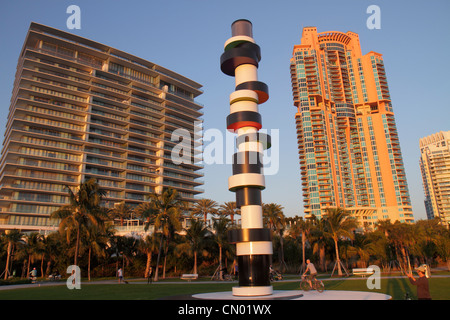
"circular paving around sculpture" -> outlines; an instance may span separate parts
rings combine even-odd
[[[210,293],[196,294],[192,295],[192,299],[217,300],[392,300],[391,296],[386,294],[380,293],[360,291],[351,291],[325,290],[324,292],[320,293],[316,291],[310,291],[306,292],[301,290],[274,290],[273,294],[264,296],[234,296],[231,291]]]

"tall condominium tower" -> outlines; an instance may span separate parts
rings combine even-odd
[[[305,27],[303,31],[300,45],[295,45],[290,65],[294,104],[297,109],[295,116],[296,121],[305,214],[321,217],[327,208],[340,207],[350,211],[359,219],[361,226],[370,227],[378,220],[386,219],[413,222],[413,216],[400,147],[382,55],[372,51],[362,56],[358,34],[351,32],[344,33],[335,31],[318,33],[316,27]]]
[[[420,150],[421,152],[420,165],[423,181],[425,197],[425,206],[428,219],[441,218],[441,222],[448,226],[450,223],[450,131],[441,132],[420,139]]]
[[[123,201],[133,207],[147,200],[151,192],[160,193],[164,187],[172,187],[178,190],[184,201],[194,201],[194,196],[203,190],[196,188],[204,183],[196,178],[202,177],[195,152],[201,144],[194,133],[197,124],[201,124],[202,106],[193,99],[202,93],[200,84],[163,67],[130,54],[84,38],[43,25],[31,23],[19,58],[6,127],[0,165],[0,229],[53,230],[58,226],[49,217],[50,213],[68,202],[66,186],[75,187],[88,178],[96,178],[101,187],[107,191],[104,206],[111,207]]]

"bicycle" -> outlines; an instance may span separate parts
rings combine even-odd
[[[220,281],[231,281],[233,280],[232,275],[226,272],[226,270],[225,268],[222,272],[222,278],[219,269],[220,268],[217,268],[216,271],[211,278],[211,280]]]
[[[304,291],[310,291],[308,290],[314,289],[321,293],[323,292],[325,288],[323,282],[314,278],[315,279],[311,279],[311,286],[310,284],[307,276],[302,276],[302,280],[300,283],[300,288]]]
[[[281,280],[283,280],[282,274],[277,270],[272,270],[271,272],[270,270],[269,278],[270,276],[270,281]]]

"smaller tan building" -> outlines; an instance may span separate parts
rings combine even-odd
[[[420,148],[421,152],[420,165],[424,188],[425,200],[424,200],[428,219],[441,218],[446,225],[450,224],[450,131],[441,131],[421,139],[420,140]]]

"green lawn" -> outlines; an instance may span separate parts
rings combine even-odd
[[[230,282],[222,284],[195,283],[189,284],[185,283],[175,284],[164,284],[163,282],[156,284],[131,284],[82,284],[80,291],[75,289],[70,290],[64,285],[58,286],[29,288],[0,291],[0,300],[4,300],[8,299],[15,300],[151,300],[178,295],[187,295],[206,292],[230,291],[232,287],[237,285]]]
[[[175,283],[175,284],[160,282],[156,284],[136,284],[132,283],[119,285],[115,284],[82,284],[81,290],[70,290],[64,285],[44,287],[46,286],[28,288],[5,290],[0,290],[0,300],[154,300],[172,296],[185,295],[210,292],[231,291],[232,287],[237,285],[237,282],[217,283],[210,283],[199,281],[188,283]],[[403,300],[406,292],[414,299],[416,299],[416,287],[412,286],[407,278],[390,278],[381,280],[381,289],[371,290],[375,292],[385,293],[392,296],[394,300]],[[341,280],[329,280],[323,279],[327,290],[371,291],[367,288],[365,279],[361,279],[353,280],[349,279]],[[433,300],[450,300],[450,278],[430,278],[430,289]],[[298,289],[299,281],[293,282],[274,282],[273,285],[274,290],[293,290]]]
[[[416,287],[412,285],[406,277],[402,278],[397,278],[381,279],[381,288],[370,290],[367,287],[367,279],[363,279],[353,280],[349,279],[343,280],[328,280],[324,279],[325,289],[328,290],[364,291],[383,293],[390,295],[395,300],[404,300],[406,292],[413,300],[417,299],[416,291],[417,292]],[[450,300],[450,278],[430,278],[430,293],[434,301],[435,300]],[[296,289],[297,283],[279,283],[275,289],[282,290]]]

